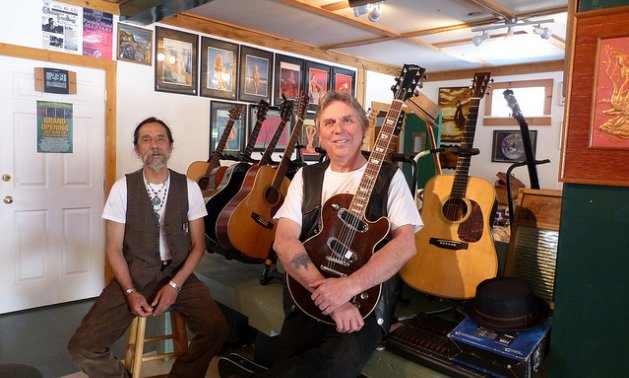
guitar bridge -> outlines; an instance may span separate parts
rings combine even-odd
[[[451,240],[435,238],[430,238],[430,239],[429,243],[443,249],[456,250],[467,249],[468,247],[468,243],[464,242],[460,242]]]
[[[267,229],[271,229],[275,226],[273,222],[254,212],[251,213],[251,218],[257,223],[263,227]]]
[[[338,277],[342,277],[346,276],[346,274],[331,268],[324,265],[321,265],[320,268],[321,271],[329,273],[334,275]]]

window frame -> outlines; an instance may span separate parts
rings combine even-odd
[[[527,117],[525,111],[523,111],[524,118],[529,126],[551,126],[551,120],[552,91],[554,83],[554,79],[540,79],[536,80],[512,81],[495,83],[491,84],[491,88],[492,92],[499,89],[508,89],[534,87],[544,87],[545,91],[544,106],[544,116],[531,116]],[[512,117],[492,117],[491,114],[492,101],[494,96],[486,96],[484,117],[483,122],[483,126],[511,126],[509,125],[519,126],[517,120]]]

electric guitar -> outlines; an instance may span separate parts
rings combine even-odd
[[[268,259],[275,232],[275,222],[272,217],[282,203],[288,189],[289,181],[285,174],[299,134],[307,106],[307,95],[303,92],[299,98],[297,121],[294,127],[280,163],[277,167],[271,165],[271,155],[285,125],[292,113],[292,107],[288,100],[282,115],[282,120],[263,156],[258,164],[251,167],[247,172],[239,191],[224,207],[217,218],[215,230],[218,241],[225,251],[240,253],[249,258],[256,259]]]
[[[207,245],[211,247],[214,244],[218,244],[215,229],[217,219],[220,212],[229,201],[235,196],[242,184],[246,173],[251,167],[251,158],[259,133],[267,115],[269,105],[265,100],[260,100],[257,110],[256,117],[256,122],[249,136],[249,141],[244,151],[241,155],[240,162],[224,167],[216,168],[224,170],[220,184],[209,195],[205,197],[205,204],[208,215],[204,218],[205,222],[205,229]]]
[[[199,184],[204,197],[208,196],[219,184],[223,176],[223,172],[219,172],[215,169],[220,166],[220,161],[225,146],[235,123],[240,117],[242,106],[238,104],[234,104],[230,111],[229,119],[224,128],[221,138],[217,144],[216,148],[208,162],[198,161],[191,163],[186,172],[186,176]]]
[[[490,78],[490,73],[475,73],[471,92],[469,112],[466,122],[461,148],[462,152],[458,157],[455,175],[444,175],[436,176],[429,180],[424,189],[424,200],[421,214],[425,225],[415,236],[417,254],[407,262],[400,272],[402,279],[410,286],[420,291],[441,297],[460,299],[466,299],[475,297],[476,286],[482,281],[496,276],[498,265],[496,252],[491,233],[490,219],[495,207],[496,202],[494,186],[487,181],[476,177],[468,177],[474,135],[478,113],[479,103],[486,91]]]
[[[366,168],[359,185],[359,189],[355,195],[345,193],[335,195],[326,201],[321,211],[321,230],[315,235],[304,242],[305,249],[313,263],[324,277],[343,277],[351,274],[366,264],[372,256],[378,243],[385,239],[389,232],[390,222],[386,217],[381,217],[373,223],[365,218],[367,206],[383,163],[387,155],[402,109],[404,100],[413,95],[414,89],[423,78],[425,70],[417,65],[404,65],[400,77],[396,78],[397,84],[393,87],[395,95],[368,159]],[[311,298],[311,292],[291,276],[287,274],[287,283],[290,294],[297,306],[306,314],[320,321],[335,324],[329,315],[323,315]],[[363,317],[368,316],[375,308],[381,295],[382,283],[355,296],[351,301],[356,306]]]

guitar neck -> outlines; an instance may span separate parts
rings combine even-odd
[[[367,205],[384,160],[388,154],[389,150],[403,106],[403,102],[399,100],[394,100],[391,105],[378,135],[373,149],[370,154],[366,168],[361,180],[359,187],[360,188],[354,196],[349,207],[349,211],[356,215],[362,215]]]
[[[457,162],[454,181],[451,196],[454,198],[465,198],[466,194],[471,156],[464,153],[459,156]],[[461,146],[461,151],[469,151],[472,149],[478,114],[480,98],[471,98],[469,107],[469,111],[463,135],[463,140]]]
[[[292,131],[291,136],[287,145],[284,151],[282,159],[276,171],[272,186],[277,189],[280,188],[287,171],[298,138],[301,133],[303,122],[303,115],[299,116],[295,125]]]
[[[215,150],[210,158],[208,167],[206,171],[206,176],[208,176],[213,169],[219,166],[220,160],[222,156],[223,151],[235,122],[240,116],[241,109],[241,105],[235,105],[230,112],[230,118],[226,124],[221,137],[219,141]]]
[[[265,119],[258,118],[254,127],[249,137],[249,141],[242,155],[242,159],[240,160],[246,161],[250,158],[252,154],[259,135],[260,130]]]

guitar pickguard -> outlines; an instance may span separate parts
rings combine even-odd
[[[483,217],[482,210],[478,203],[473,200],[469,200],[472,206],[470,216],[463,222],[459,226],[458,231],[458,235],[460,240],[468,242],[477,242],[482,238],[483,234]]]

